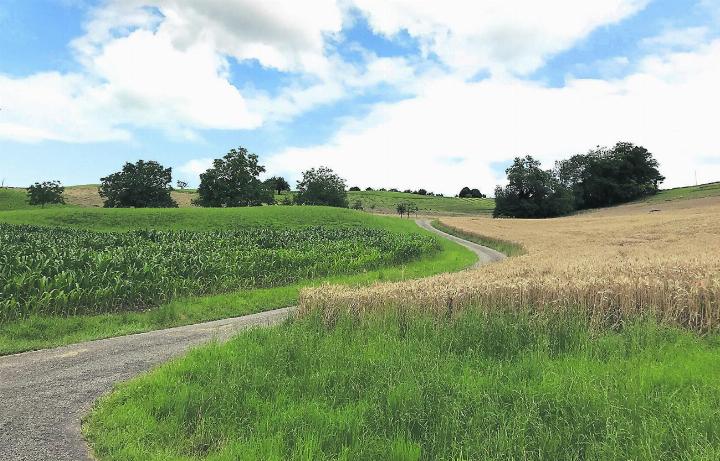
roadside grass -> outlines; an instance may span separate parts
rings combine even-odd
[[[399,281],[459,270],[473,264],[477,257],[469,250],[439,237],[440,251],[400,266],[387,267],[344,276],[335,275],[300,281],[286,286],[248,290],[209,296],[182,297],[149,310],[95,315],[59,316],[32,316],[0,325],[0,355],[51,347],[85,341],[239,316],[296,304],[301,288],[327,283],[361,286],[381,281]],[[355,211],[320,207],[266,207],[260,208],[212,210],[208,209],[166,210],[88,210],[68,209],[2,213],[0,219],[16,223],[33,222],[46,225],[61,225],[98,230],[125,230],[150,227],[169,229],[204,230],[249,227],[299,227],[321,223],[328,226],[360,226],[386,229],[394,232],[428,234],[413,222],[395,218],[374,216]]]
[[[433,220],[431,224],[434,228],[446,233],[490,248],[504,254],[509,257],[522,255],[527,253],[526,249],[521,244],[510,241],[468,232],[462,230],[445,224],[437,220]]]
[[[591,331],[584,318],[539,316],[507,312],[474,310],[449,319],[420,315],[408,316],[390,312],[358,318],[343,317],[332,326],[315,316],[290,321],[278,327],[248,331],[225,343],[205,346],[121,386],[100,401],[84,423],[84,431],[100,460],[371,459],[411,460],[428,459],[538,459],[551,460],[610,459],[654,460],[659,459],[715,460],[720,458],[720,338],[716,335],[700,336],[675,328],[639,321],[619,331]]]

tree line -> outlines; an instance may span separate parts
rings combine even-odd
[[[577,210],[610,206],[624,203],[657,193],[661,182],[665,179],[658,170],[658,162],[646,148],[627,142],[619,142],[611,148],[599,147],[584,154],[574,155],[568,159],[556,162],[554,169],[544,170],[539,162],[531,156],[517,157],[506,171],[508,183],[505,187],[498,186],[495,191],[496,204],[494,217],[543,218],[566,215]]]

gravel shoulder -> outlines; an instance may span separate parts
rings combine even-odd
[[[224,341],[245,329],[279,324],[293,314],[295,307],[289,307],[235,318],[82,343],[56,348],[0,357],[0,460],[92,460],[91,455],[81,433],[80,420],[90,409],[94,401],[111,390],[116,383],[130,379],[198,345],[212,341]],[[505,258],[501,253],[442,232],[432,227],[429,219],[417,219],[418,225],[474,251],[479,259],[475,267]]]

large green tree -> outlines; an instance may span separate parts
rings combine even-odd
[[[517,157],[511,166],[506,170],[508,181],[507,186],[503,188],[499,186],[495,190],[496,200],[495,217],[538,218],[543,218],[564,215],[573,211],[573,199],[571,191],[562,184],[552,171],[542,169],[539,162],[529,155],[525,157]]]
[[[634,200],[657,193],[660,184],[664,179],[658,169],[658,163],[646,148],[627,142],[620,142],[611,148],[597,148],[586,154],[576,155],[567,160],[556,163],[556,171],[561,182],[573,191],[575,207],[579,209],[609,206]]]
[[[214,160],[213,166],[200,176],[200,185],[198,189],[198,198],[193,202],[197,205],[207,207],[234,207],[257,206],[274,203],[273,190],[259,179],[259,175],[265,171],[264,166],[258,164],[258,155],[250,153],[243,146],[236,149],[232,149],[223,158]]]
[[[311,205],[321,205],[348,208],[348,201],[345,180],[341,178],[329,168],[325,167],[320,167],[316,169],[314,168],[303,172],[302,180],[298,181],[297,193],[295,199],[298,204]]]
[[[30,205],[40,205],[43,207],[47,204],[63,204],[65,203],[63,195],[64,191],[64,188],[59,181],[47,181],[43,182],[36,182],[27,189],[28,201]]]
[[[115,173],[101,179],[101,185],[99,189],[100,196],[104,199],[104,208],[126,208],[130,207],[141,208],[151,207],[164,208],[172,208],[177,207],[177,203],[171,198],[172,169],[163,167],[159,162],[139,160],[135,163],[126,163],[120,172]]]

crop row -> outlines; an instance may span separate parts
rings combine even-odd
[[[409,261],[436,250],[438,245],[432,237],[398,234],[384,230],[353,227],[314,227],[284,230],[262,228],[206,232],[173,231],[96,232],[83,230],[0,224],[0,323],[33,315],[69,315],[143,309],[160,304],[178,296],[207,294],[282,285],[323,275],[350,273]]]

